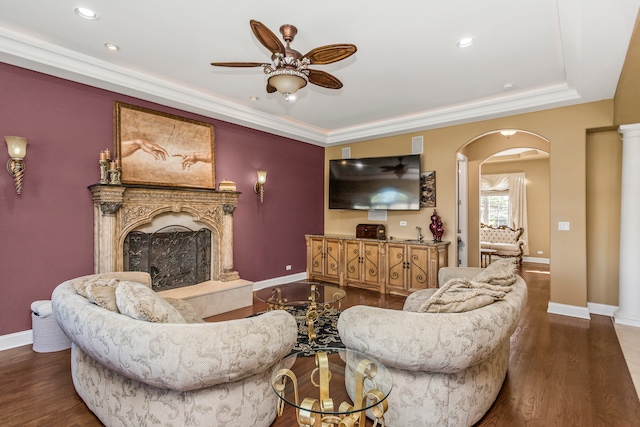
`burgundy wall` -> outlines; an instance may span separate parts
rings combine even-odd
[[[98,155],[105,148],[113,148],[113,104],[116,100],[210,123],[215,127],[216,180],[228,179],[236,182],[241,195],[234,216],[234,267],[245,280],[257,281],[305,271],[305,233],[321,233],[323,229],[323,196],[324,152],[323,148],[166,107],[80,84],[0,63],[0,137],[15,135],[29,138],[22,195],[18,196],[11,176],[3,170],[8,157],[5,142],[0,143],[0,286],[0,335],[31,329],[30,303],[40,299],[50,299],[52,290],[64,280],[93,272],[93,211],[91,194],[87,187],[99,180]],[[257,169],[268,171],[263,205],[253,190]],[[292,265],[292,271],[285,271],[285,265]]]

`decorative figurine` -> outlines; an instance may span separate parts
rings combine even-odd
[[[443,223],[438,215],[435,209],[431,217],[431,224],[428,226],[433,236],[434,242],[441,242],[445,230],[443,227]]]

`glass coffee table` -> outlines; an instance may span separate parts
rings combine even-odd
[[[314,282],[294,282],[260,290],[256,292],[256,298],[261,301],[267,303],[269,310],[281,309],[285,310],[290,308],[302,306],[306,308],[306,320],[308,331],[308,336],[310,341],[315,340],[317,335],[314,329],[314,323],[318,317],[327,312],[335,303],[339,303],[346,295],[346,291],[340,287]]]
[[[384,415],[388,409],[387,398],[392,388],[392,378],[390,372],[382,363],[367,355],[353,350],[345,349],[318,349],[314,355],[306,356],[300,353],[294,353],[284,358],[274,367],[271,377],[272,388],[278,396],[278,416],[282,415],[286,404],[295,408],[298,426],[314,426],[319,425],[323,427],[354,426],[365,427],[366,411],[370,410],[375,420],[374,425],[384,425]],[[341,402],[337,407],[335,402]]]

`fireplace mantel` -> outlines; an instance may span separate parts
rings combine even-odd
[[[125,185],[110,185],[96,184],[89,187],[93,195],[94,209],[94,273],[103,273],[123,270],[123,242],[128,233],[143,225],[151,223],[156,216],[166,213],[182,213],[190,215],[194,221],[201,223],[212,231],[212,280],[225,282],[239,279],[238,273],[233,270],[233,213],[237,205],[239,193],[201,189],[190,189]]]

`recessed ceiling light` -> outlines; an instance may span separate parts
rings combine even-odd
[[[108,50],[113,51],[117,51],[121,49],[116,45],[111,43],[105,43],[105,45],[104,45]]]
[[[461,39],[457,42],[457,46],[461,48],[463,48],[471,46],[474,42],[475,41],[473,38],[469,37]]]
[[[98,15],[93,11],[87,8],[82,7],[79,7],[75,8],[75,13],[79,16],[85,19],[92,20],[96,20],[98,19]]]
[[[259,97],[255,96],[251,96],[248,98],[252,101],[258,101],[259,99]]]
[[[514,87],[515,86],[511,83],[507,83],[503,85],[502,88],[503,91],[508,91],[513,89]]]
[[[508,137],[512,136],[513,135],[518,131],[514,130],[501,130],[500,132],[503,136]]]

